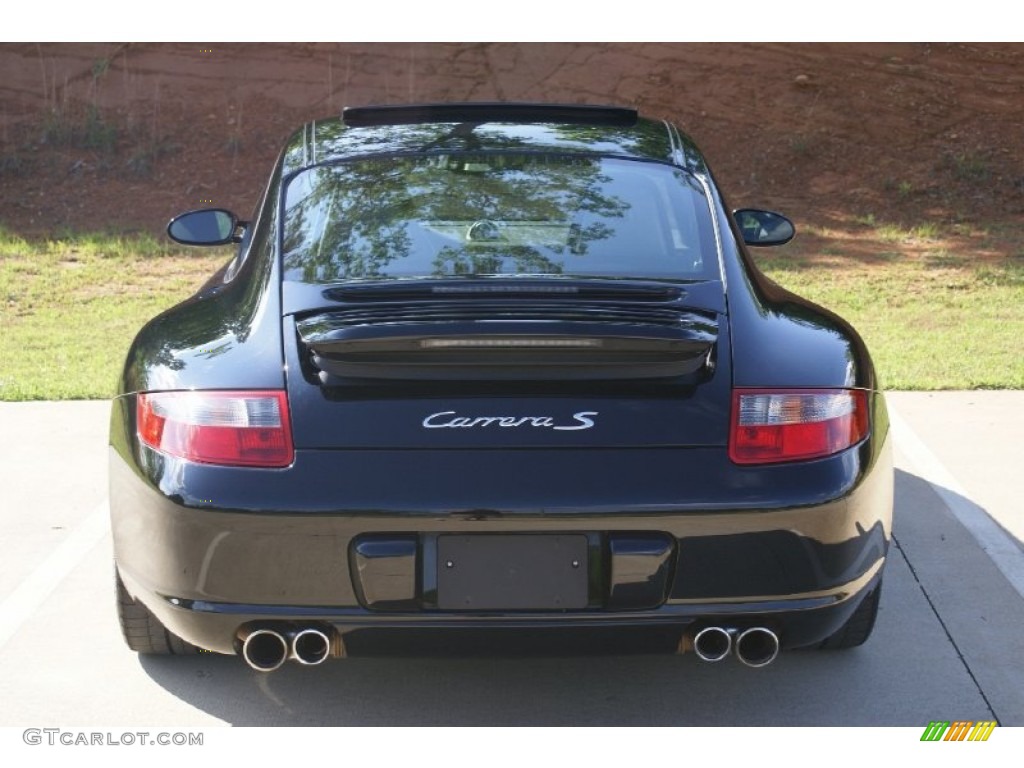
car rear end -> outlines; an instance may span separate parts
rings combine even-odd
[[[723,242],[730,237],[709,180],[666,162],[579,148],[575,133],[562,146],[442,148],[313,165],[283,179],[280,194],[280,388],[128,394],[116,403],[113,428],[131,448],[116,457],[115,544],[123,583],[174,633],[200,648],[243,655],[255,669],[272,670],[289,658],[308,664],[428,636],[443,644],[466,633],[569,635],[579,647],[609,629],[665,636],[673,648],[718,661],[734,649],[752,667],[771,662],[780,648],[816,645],[840,630],[880,581],[889,535],[892,486],[884,402],[878,392],[849,383],[751,386],[749,364],[737,359]]]

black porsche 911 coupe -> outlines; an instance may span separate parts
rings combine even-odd
[[[580,648],[607,629],[658,635],[710,662],[733,655],[752,667],[769,664],[783,648],[858,646],[874,626],[893,516],[893,472],[886,408],[865,345],[846,321],[766,280],[745,248],[783,244],[795,234],[790,220],[769,211],[728,208],[700,152],[675,126],[614,107],[496,103],[363,107],[302,127],[286,144],[250,222],[218,208],[187,212],[169,223],[170,238],[191,245],[239,244],[237,254],[193,296],[145,325],[130,348],[112,410],[109,474],[119,613],[127,644],[138,653],[238,653],[256,670],[271,671],[290,659],[305,664],[429,638],[442,644],[467,632],[485,638],[569,636]]]

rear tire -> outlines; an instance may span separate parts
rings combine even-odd
[[[151,655],[185,655],[198,654],[200,649],[176,636],[167,629],[146,606],[130,597],[115,567],[118,618],[124,639],[129,648],[137,653]]]
[[[836,650],[852,648],[863,644],[871,636],[876,620],[880,601],[881,581],[877,586],[865,597],[852,615],[840,629],[821,643],[818,648],[828,650]]]

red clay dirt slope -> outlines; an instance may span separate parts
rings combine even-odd
[[[886,222],[995,222],[1020,228],[1024,218],[1024,44],[404,44],[2,44],[0,53],[0,226],[24,235],[100,230],[161,232],[172,214],[211,203],[248,216],[282,142],[304,120],[337,114],[344,105],[462,100],[519,100],[633,104],[646,114],[674,119],[701,145],[735,205],[774,206],[799,220],[828,226],[870,214]]]

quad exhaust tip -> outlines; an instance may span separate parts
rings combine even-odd
[[[736,657],[743,663],[754,668],[763,667],[774,661],[778,655],[780,647],[779,637],[771,630],[763,627],[756,627],[745,630],[738,635],[735,645]]]
[[[721,627],[713,626],[702,629],[694,638],[694,651],[699,658],[706,662],[717,662],[726,658],[732,649],[732,637],[728,630]]]
[[[299,631],[294,637],[292,643],[292,655],[301,665],[318,665],[327,659],[330,653],[331,642],[328,635],[317,629],[310,628]]]
[[[736,628],[709,626],[698,632],[693,639],[693,647],[696,654],[703,662],[721,662],[733,652],[742,663],[750,667],[757,668],[766,666],[776,659],[780,650],[780,642],[776,633],[766,627],[754,627],[741,631]]]
[[[310,666],[322,664],[334,651],[336,655],[344,655],[344,647],[339,641],[337,649],[332,647],[332,638],[329,630],[325,631],[314,627],[307,627],[298,629],[285,626],[278,628],[264,627],[250,631],[241,628],[238,635],[242,640],[241,656],[252,669],[262,672],[270,672],[280,668],[287,660],[292,659],[303,665]]]
[[[242,648],[242,656],[249,666],[258,671],[269,672],[276,670],[286,661],[289,655],[289,644],[285,637],[279,632],[268,629],[259,629],[250,633],[245,637]]]

